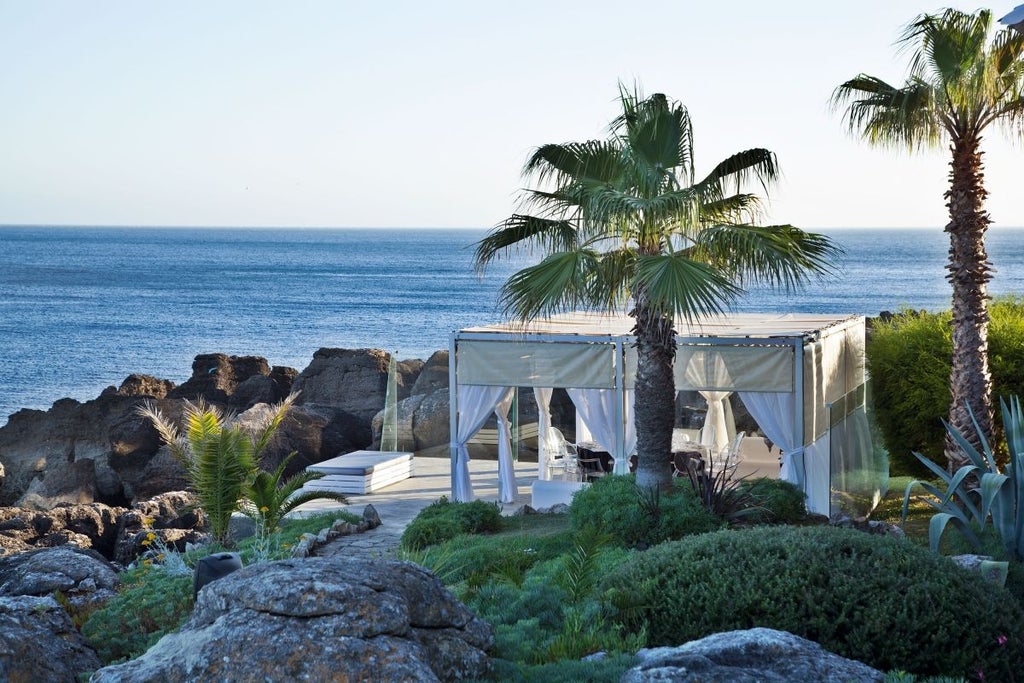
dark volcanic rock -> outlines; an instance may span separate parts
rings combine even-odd
[[[202,397],[208,402],[227,403],[230,396],[242,382],[256,375],[269,376],[271,369],[266,359],[258,356],[230,356],[220,353],[196,355],[192,367],[193,373],[189,380],[169,393],[169,398],[182,398],[192,400]]]
[[[14,597],[0,597],[0,681],[20,682],[76,683],[80,673],[92,671],[100,667],[101,663],[95,653],[85,645],[84,640],[74,627],[67,612],[51,597],[18,596]]]
[[[146,397],[160,399],[166,398],[168,393],[175,388],[174,382],[142,374],[131,374],[123,381],[117,393],[125,396]]]
[[[295,391],[302,391],[298,403],[335,413],[347,413],[365,421],[368,426],[374,415],[384,407],[388,374],[389,353],[378,349],[344,349],[322,348],[315,352],[312,363],[296,377],[293,387]],[[409,395],[409,391],[422,365],[422,361],[400,361],[397,365],[398,399],[402,399]]]
[[[443,350],[433,353],[423,366],[411,389],[410,396],[428,394],[441,389],[447,390],[449,386],[449,351]]]
[[[169,683],[199,680],[381,680],[396,682],[456,681],[483,677],[489,664],[485,652],[493,642],[492,628],[459,603],[428,570],[408,562],[316,557],[303,560],[289,560],[251,565],[203,587],[191,616],[178,633],[166,635],[138,660],[97,670],[93,683],[112,681],[124,683],[160,680]]]
[[[116,541],[120,515],[124,512],[124,508],[113,508],[100,503],[92,503],[85,505],[65,505],[46,511],[6,507],[0,509],[0,546],[3,550],[2,554],[12,554],[29,550],[35,547],[49,547],[65,545],[73,545],[83,548],[90,548],[110,557]]]

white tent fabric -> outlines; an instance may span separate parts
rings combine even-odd
[[[499,501],[503,503],[511,503],[515,501],[517,487],[511,445],[511,422],[509,418],[509,411],[512,405],[514,397],[514,391],[509,391],[497,404],[494,411],[498,424],[498,466],[499,488]]]
[[[781,449],[783,456],[780,478],[803,487],[804,482],[803,471],[803,448],[798,445],[794,428],[794,421],[796,413],[795,404],[795,394],[791,392],[770,393],[756,392],[740,392],[739,397],[764,434]]]
[[[732,392],[724,391],[699,391],[700,395],[706,399],[708,407],[704,425],[701,430],[701,444],[710,447],[716,456],[728,450],[732,441],[735,437],[735,424],[728,398]]]
[[[534,387],[534,394],[538,408],[538,479],[544,480],[549,478],[548,463],[550,456],[546,447],[547,441],[543,435],[548,434],[548,430],[551,426],[551,420],[550,405],[553,389],[549,387]]]
[[[805,488],[807,495],[806,505],[809,511],[825,515],[830,515],[831,500],[830,461],[830,436],[828,431],[821,437],[804,448],[804,463],[806,483]]]
[[[471,386],[460,388],[458,411],[458,428],[456,448],[456,460],[453,467],[452,490],[454,500],[462,502],[472,502],[473,494],[469,471],[468,441],[479,431],[499,402],[512,393],[512,388],[507,386]]]
[[[737,314],[693,322],[677,321],[678,349],[675,376],[677,389],[713,392],[710,404],[719,403],[724,414],[725,404],[716,395],[739,391],[749,406],[748,394],[772,397],[779,406],[776,427],[767,426],[772,409],[753,415],[767,435],[785,451],[784,478],[803,484],[813,510],[828,512],[830,477],[828,434],[831,427],[828,407],[864,382],[864,317],[802,314],[765,315]],[[625,433],[633,419],[622,419],[630,401],[626,398],[635,383],[636,353],[631,332],[635,322],[630,317],[580,312],[522,324],[504,324],[464,329],[451,336],[451,398],[458,408],[452,419],[453,497],[461,485],[461,466],[468,484],[468,456],[464,443],[480,425],[464,430],[470,417],[481,417],[476,410],[464,412],[463,405],[481,402],[466,391],[472,386],[491,386],[503,393],[509,385],[589,390],[600,389],[615,397],[601,419],[581,408],[595,440],[616,457],[616,466],[625,468],[634,443]],[[719,415],[712,414],[716,442],[729,443],[728,420],[723,431]],[[487,402],[492,410],[499,398]],[[574,399],[578,408],[587,402]]]
[[[624,436],[621,451],[618,441],[619,428],[618,421],[623,418],[616,405],[619,398],[618,391],[604,389],[571,389],[566,390],[591,435],[592,440],[614,458],[614,472],[621,473],[628,471],[628,456],[636,448],[636,436],[633,413],[635,391],[627,392],[624,410]]]
[[[611,388],[615,386],[614,369],[614,347],[608,344],[512,341],[508,342],[467,341],[459,343],[458,352],[457,378],[460,385],[481,385],[508,386],[512,377],[516,386],[576,387],[589,388]]]

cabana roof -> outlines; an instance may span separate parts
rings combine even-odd
[[[794,313],[776,314],[733,313],[688,323],[684,320],[676,321],[677,337],[689,339],[786,339],[801,338],[805,340],[817,339],[830,328],[861,321],[862,316]],[[537,337],[580,337],[579,342],[631,336],[635,320],[624,314],[606,314],[587,312],[575,312],[522,323],[507,322],[483,326],[464,328],[457,333],[457,337],[480,339],[506,337],[532,338]]]

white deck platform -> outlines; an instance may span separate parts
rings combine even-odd
[[[406,479],[412,476],[413,452],[382,452],[361,450],[333,458],[307,467],[307,471],[322,472],[325,476],[306,484],[302,489],[309,490],[325,490],[343,493],[366,494]]]

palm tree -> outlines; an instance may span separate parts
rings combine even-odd
[[[287,464],[298,454],[294,451],[282,460],[273,472],[259,470],[245,486],[244,499],[240,507],[242,512],[258,523],[261,533],[267,536],[276,532],[285,516],[299,506],[315,500],[327,499],[344,504],[348,502],[347,497],[342,493],[325,490],[301,490],[306,483],[316,480],[326,475],[320,472],[304,471],[283,479]]]
[[[811,274],[826,273],[835,248],[828,239],[787,225],[758,226],[761,204],[757,195],[740,191],[745,182],[756,180],[765,189],[779,177],[775,155],[766,149],[751,149],[728,157],[699,180],[693,167],[693,132],[687,108],[659,93],[646,98],[637,90],[630,92],[620,86],[622,113],[611,123],[609,139],[544,145],[530,155],[522,175],[539,186],[524,192],[524,211],[501,222],[476,245],[475,259],[478,269],[515,249],[539,249],[545,258],[511,276],[500,292],[507,314],[520,321],[576,309],[611,311],[626,309],[634,320],[638,361],[635,389],[638,464],[637,483],[646,488],[671,487],[669,460],[674,414],[675,319],[690,320],[721,313],[749,282],[764,282],[789,288],[802,283]]]
[[[991,443],[993,419],[987,336],[989,322],[987,285],[992,275],[985,247],[985,234],[991,219],[982,206],[987,193],[984,187],[981,142],[984,131],[994,123],[1019,129],[1024,111],[1024,62],[1020,59],[1024,46],[1024,37],[1007,28],[990,37],[993,24],[990,10],[981,10],[971,14],[948,8],[940,15],[922,15],[907,26],[898,44],[912,54],[907,82],[896,87],[864,73],[838,86],[833,96],[833,106],[849,105],[844,115],[851,131],[859,134],[872,144],[916,149],[948,145],[951,152],[949,189],[945,194],[950,219],[944,230],[951,236],[947,277],[952,285],[952,360],[949,423],[980,449],[982,436]],[[945,451],[951,472],[967,463],[967,457],[948,436]],[[971,413],[977,418],[978,432],[973,427]]]
[[[229,528],[232,513],[237,510],[258,470],[258,460],[264,449],[268,446],[298,394],[292,394],[272,409],[252,430],[230,422],[231,416],[201,400],[197,403],[184,402],[183,427],[184,433],[154,405],[146,403],[139,407],[138,414],[149,419],[172,454],[184,467],[199,504],[209,518],[211,533],[216,541],[226,546],[230,544]]]

